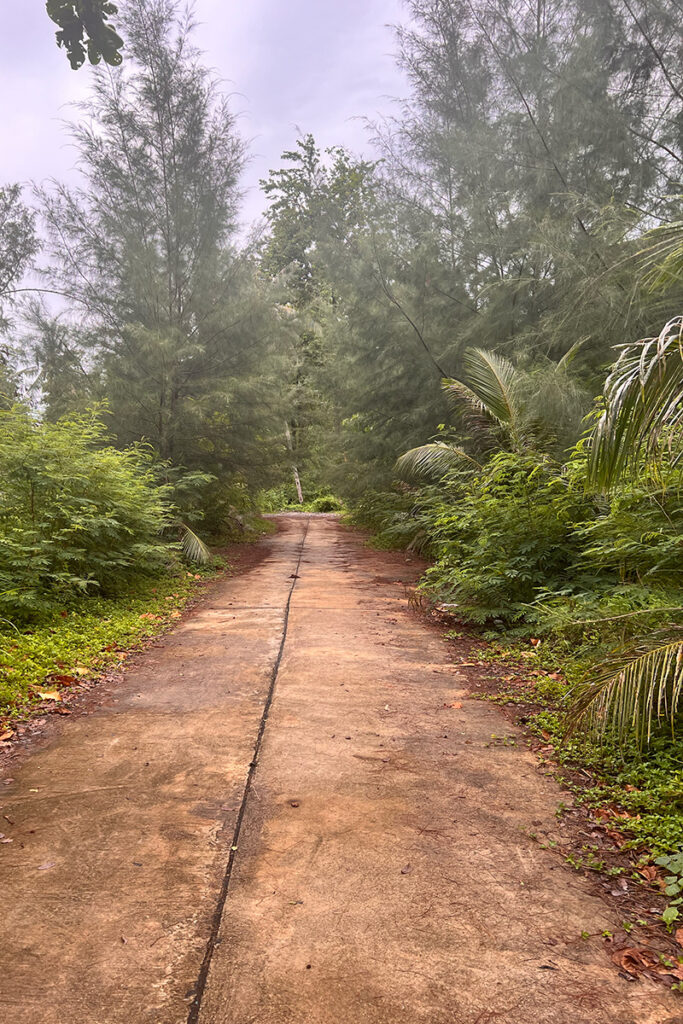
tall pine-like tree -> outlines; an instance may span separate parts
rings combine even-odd
[[[41,199],[50,242],[49,285],[64,296],[69,309],[58,330],[44,320],[37,347],[49,411],[60,412],[76,366],[83,367],[84,400],[106,398],[113,431],[122,443],[146,438],[163,458],[187,468],[257,480],[266,459],[260,441],[268,432],[268,406],[257,378],[265,376],[264,356],[278,330],[267,295],[257,281],[253,259],[235,250],[234,239],[244,147],[227,101],[192,43],[192,20],[174,0],[137,0],[123,8],[120,21],[126,38],[127,60],[121,69],[104,68],[93,71],[93,95],[73,129],[84,184],[78,189],[58,186],[41,191]]]

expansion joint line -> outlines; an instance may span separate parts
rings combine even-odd
[[[290,607],[297,581],[310,522],[307,518],[298,553],[298,557],[285,607],[281,640],[277,656],[272,670],[270,682],[262,714],[240,806],[235,825],[228,859],[205,953],[198,977],[195,994],[191,1004],[186,1024],[198,1024],[202,1001],[228,894],[242,825],[256,770],[270,710],[273,700],[278,676],[287,638]]]

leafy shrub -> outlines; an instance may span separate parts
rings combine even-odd
[[[480,623],[492,619],[515,621],[525,616],[539,589],[565,583],[568,569],[576,559],[575,526],[588,516],[589,505],[580,488],[574,488],[556,464],[541,455],[528,453],[499,452],[478,473],[461,477],[455,493],[432,509],[431,540],[438,553],[437,562],[425,574],[423,589],[435,597],[457,605],[459,618]]]
[[[219,544],[235,541],[241,541],[261,532],[260,507],[244,481],[238,476],[216,476],[209,473],[161,464],[159,472],[162,483],[170,485],[170,496],[182,522],[188,525],[204,539]]]
[[[158,573],[168,565],[170,548],[159,536],[173,516],[166,489],[155,482],[149,452],[140,445],[121,451],[106,446],[105,428],[94,414],[50,424],[35,422],[23,408],[0,412],[0,612],[12,619],[32,617],[75,596],[95,592],[111,597],[131,577]]]
[[[367,490],[360,499],[354,502],[348,517],[350,523],[362,529],[368,530],[375,534],[381,534],[383,530],[392,526],[397,516],[408,514],[415,504],[416,495],[408,492],[407,487],[400,491],[379,491]]]
[[[260,493],[258,504],[263,512],[277,512],[290,510],[297,511],[322,512],[331,512],[342,511],[344,507],[344,502],[335,495],[323,490],[318,494],[313,488],[313,496],[300,503],[293,484],[271,488]]]
[[[258,497],[258,505],[263,512],[270,513],[275,513],[291,508],[301,509],[302,505],[299,502],[293,482],[292,484],[285,484],[262,491]]]
[[[337,512],[342,510],[344,506],[342,501],[334,495],[330,494],[326,494],[315,498],[310,504],[310,511],[315,512]]]

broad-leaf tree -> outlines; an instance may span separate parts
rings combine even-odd
[[[82,66],[87,58],[91,64],[96,65],[102,60],[113,66],[118,66],[122,60],[123,41],[109,19],[118,14],[118,7],[109,0],[46,0],[46,10],[52,21],[60,27],[56,35],[58,45],[65,48],[72,69],[76,70]]]

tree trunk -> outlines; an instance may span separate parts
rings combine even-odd
[[[299,503],[303,505],[303,494],[298,469],[293,459],[292,462],[292,470]],[[293,446],[291,433],[289,425],[285,420],[285,434],[287,445],[293,457]]]

